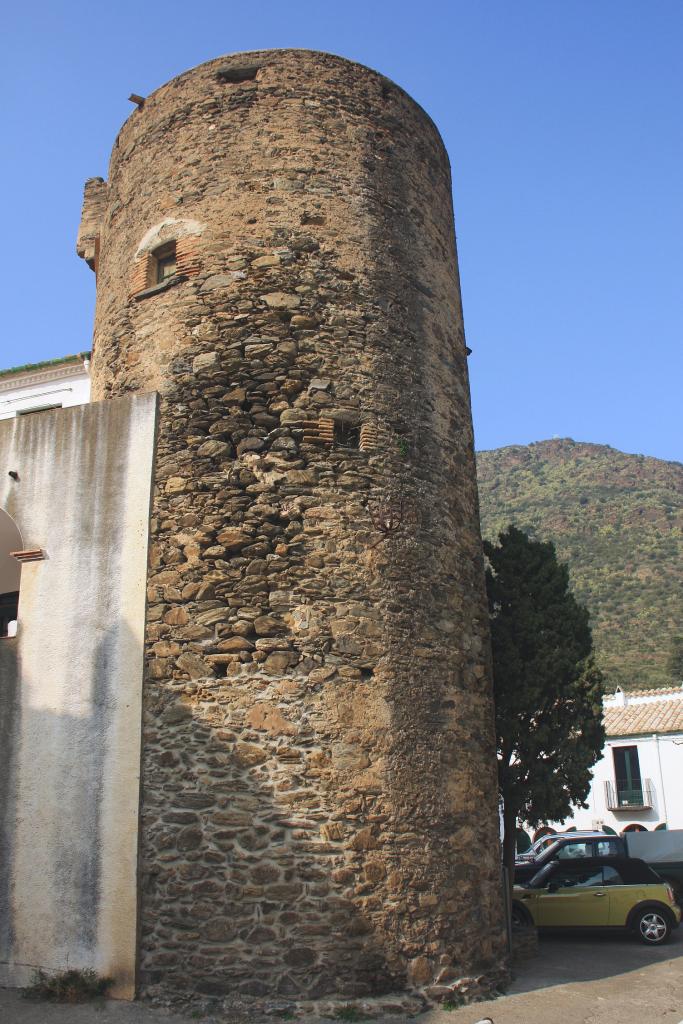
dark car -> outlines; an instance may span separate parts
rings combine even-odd
[[[556,860],[573,860],[578,858],[612,856],[618,856],[625,853],[624,842],[620,837],[603,833],[579,834],[566,833],[556,837],[555,841],[548,845],[531,861],[517,862],[515,866],[514,882],[521,884],[529,880],[545,865]]]
[[[647,945],[659,945],[667,940],[672,930],[680,924],[681,912],[675,901],[672,889],[642,860],[623,857],[596,857],[553,861],[544,867],[528,882],[513,888],[512,919],[514,924],[533,924],[540,928],[574,928],[628,929]]]

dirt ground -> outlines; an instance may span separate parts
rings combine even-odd
[[[488,1017],[496,1024],[668,1024],[683,1024],[683,930],[674,933],[671,943],[658,949],[649,949],[626,937],[605,936],[546,938],[541,941],[539,956],[519,966],[508,994],[498,1000],[450,1011],[433,1009],[419,1018],[420,1024],[474,1024]],[[56,1006],[28,1002],[20,998],[17,991],[0,989],[0,1024],[190,1024],[199,1020],[203,1024],[229,1024],[230,1018],[223,1015],[206,1017],[180,1017],[140,1004],[107,1002],[100,1005]],[[393,1024],[403,1024],[399,1017],[386,1018]],[[279,1018],[273,1017],[274,1024],[279,1024]]]

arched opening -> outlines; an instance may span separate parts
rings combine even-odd
[[[644,832],[649,830],[643,825],[638,823],[633,823],[626,826],[623,831],[626,832]]]
[[[668,827],[666,822],[665,822],[658,824],[655,829],[655,831],[661,831],[668,830]]]
[[[10,552],[22,550],[23,544],[21,534],[12,517],[3,510],[0,510],[0,638],[5,638],[16,634],[21,569],[21,565],[15,558],[11,557]]]
[[[130,295],[140,300],[157,294],[198,274],[200,270],[200,239],[205,226],[194,220],[168,218],[148,230],[142,239],[135,254],[130,281]]]
[[[606,834],[611,835],[617,835],[617,833],[612,827],[603,824],[601,827],[601,831]]]

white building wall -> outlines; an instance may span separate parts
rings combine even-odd
[[[588,808],[575,808],[571,816],[563,823],[554,822],[549,825],[558,831],[565,831],[572,827],[582,830],[600,828],[605,824],[619,834],[629,825],[640,824],[651,831],[661,824],[666,824],[668,829],[683,829],[683,733],[659,735],[612,737],[607,741],[602,757],[594,768],[592,786],[587,800]],[[615,773],[612,750],[620,746],[637,746],[642,781],[651,780],[653,799],[652,809],[621,808],[616,811],[607,809],[606,788],[605,783],[609,781],[615,787]]]
[[[7,419],[35,410],[48,407],[61,407],[65,408],[88,403],[90,398],[89,362],[84,361],[69,363],[46,367],[10,375],[4,378],[0,377],[0,420]]]
[[[134,996],[137,926],[137,858],[146,570],[157,396],[151,393],[13,419],[0,425],[0,457],[16,475],[0,475],[0,507],[16,522],[26,549],[42,549],[44,558],[22,564],[17,635],[0,640],[0,985],[27,985],[35,967],[48,971],[91,968],[115,981],[114,995],[128,999]]]
[[[683,829],[683,733],[659,735],[659,745],[662,773],[665,783],[664,793],[666,804],[666,816],[668,827],[672,829]]]

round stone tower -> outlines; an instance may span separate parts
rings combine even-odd
[[[307,999],[335,993],[347,998],[412,987],[436,996],[498,981],[504,954],[496,779],[487,627],[470,406],[447,155],[433,123],[406,93],[378,73],[330,54],[280,49],[228,56],[190,70],[141,100],[116,139],[108,180],[88,181],[78,248],[98,274],[93,373],[95,399],[155,389],[160,395],[148,595],[141,844],[140,985]]]

